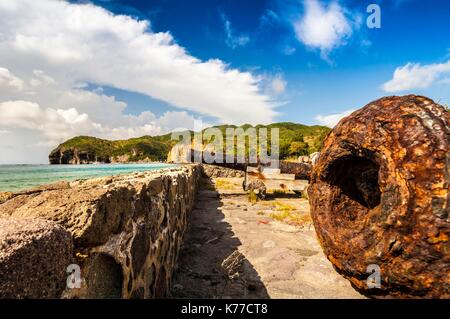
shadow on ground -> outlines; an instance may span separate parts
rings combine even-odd
[[[291,199],[296,199],[300,197],[301,197],[301,195],[297,193],[291,192],[281,192],[279,193],[267,193],[266,198],[267,199],[278,199],[282,198]]]
[[[210,180],[205,180],[198,194],[196,206],[189,217],[188,226],[178,260],[179,267],[174,274],[170,298],[269,298],[266,288],[257,272],[252,265],[238,249],[241,243],[231,229],[231,225],[225,221],[225,217],[220,208],[223,204],[217,191]]]

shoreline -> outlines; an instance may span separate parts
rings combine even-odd
[[[166,163],[162,162],[153,162],[149,163],[121,163],[99,164],[26,164],[0,165],[0,194],[5,193],[13,193],[31,190],[60,182],[71,182],[95,178],[120,176],[137,172],[150,172],[170,168],[178,167],[179,164]]]
[[[78,166],[76,165],[81,166],[87,165],[85,166],[94,165],[116,165],[139,164],[143,165],[148,164],[173,164],[173,163],[165,161],[148,161],[150,162],[144,161],[139,161],[135,162],[97,162],[81,163],[77,164],[71,163],[66,164],[44,163],[8,163],[0,164],[0,168],[2,166]]]

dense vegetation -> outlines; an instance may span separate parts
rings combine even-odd
[[[124,140],[111,141],[87,136],[79,136],[71,139],[61,144],[52,153],[59,152],[62,150],[76,150],[79,152],[94,154],[96,158],[104,159],[122,156],[128,156],[128,161],[134,162],[147,159],[154,161],[165,161],[170,150],[178,141],[171,140],[171,134],[157,136],[146,136]],[[331,129],[321,126],[309,126],[292,123],[276,123],[265,126],[261,125],[255,126],[257,133],[259,128],[267,128],[268,136],[268,151],[270,152],[270,137],[271,128],[279,128],[280,153],[280,158],[284,159],[301,155],[306,155],[320,150],[323,140]],[[238,128],[240,127],[229,125],[215,126],[222,132],[224,137],[227,128]],[[243,125],[241,133],[247,133],[251,125]],[[213,142],[214,138],[208,140],[204,139],[202,143],[207,144]],[[246,139],[248,146],[248,136]]]
[[[281,159],[292,158],[302,155],[308,155],[318,151],[321,149],[323,141],[330,131],[329,127],[319,126],[310,126],[287,122],[281,122],[268,125],[258,125],[254,127],[259,134],[259,128],[267,128],[268,147],[268,151],[270,154],[271,138],[271,129],[275,128],[279,128],[279,150]],[[226,125],[216,126],[223,134],[225,136],[227,128],[242,128],[243,130],[237,135],[246,134],[251,125],[247,124],[239,127],[231,125]],[[248,134],[246,140],[246,147],[248,150]],[[212,142],[204,139],[204,143]],[[235,142],[236,144],[237,139],[236,137]]]
[[[147,159],[147,158],[153,161],[166,161],[167,155],[174,143],[174,142],[170,140],[170,135],[165,135],[156,137],[146,136],[124,140],[111,141],[87,136],[79,136],[71,139],[58,146],[52,153],[56,151],[70,149],[75,149],[81,152],[92,154],[99,158],[104,159],[127,155],[130,162],[135,162]]]

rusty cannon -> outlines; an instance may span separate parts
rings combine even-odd
[[[287,160],[280,160],[273,164],[270,160],[264,163],[259,162],[259,157],[257,163],[250,163],[247,157],[243,163],[238,160],[237,156],[234,156],[234,158],[230,163],[222,161],[223,162],[218,163],[214,161],[210,162],[205,161],[203,153],[192,149],[187,153],[190,153],[190,162],[196,162],[199,158],[203,164],[209,164],[218,166],[237,170],[246,172],[249,167],[257,167],[261,168],[266,167],[270,167],[272,163],[273,166],[279,168],[279,173],[284,174],[293,174],[296,180],[309,180],[311,173],[312,169],[312,165],[304,163],[285,161]],[[227,155],[218,153],[218,158],[225,159]]]
[[[443,107],[425,97],[410,95],[401,97],[388,97],[372,102],[340,121],[326,139],[317,164],[313,169],[310,186],[308,190],[312,217],[319,240],[326,255],[338,271],[360,290],[374,297],[429,298],[450,298],[450,191],[450,113]],[[372,281],[378,275],[378,283]]]

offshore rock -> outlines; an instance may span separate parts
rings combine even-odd
[[[450,115],[445,108],[424,97],[410,95],[401,97],[387,97],[373,102],[340,121],[326,139],[317,164],[313,170],[309,192],[312,216],[317,233],[325,253],[334,266],[358,288],[374,296],[450,298],[450,223],[449,214],[450,192]],[[380,267],[381,287],[369,289],[366,280],[371,273],[366,270],[374,265]]]

